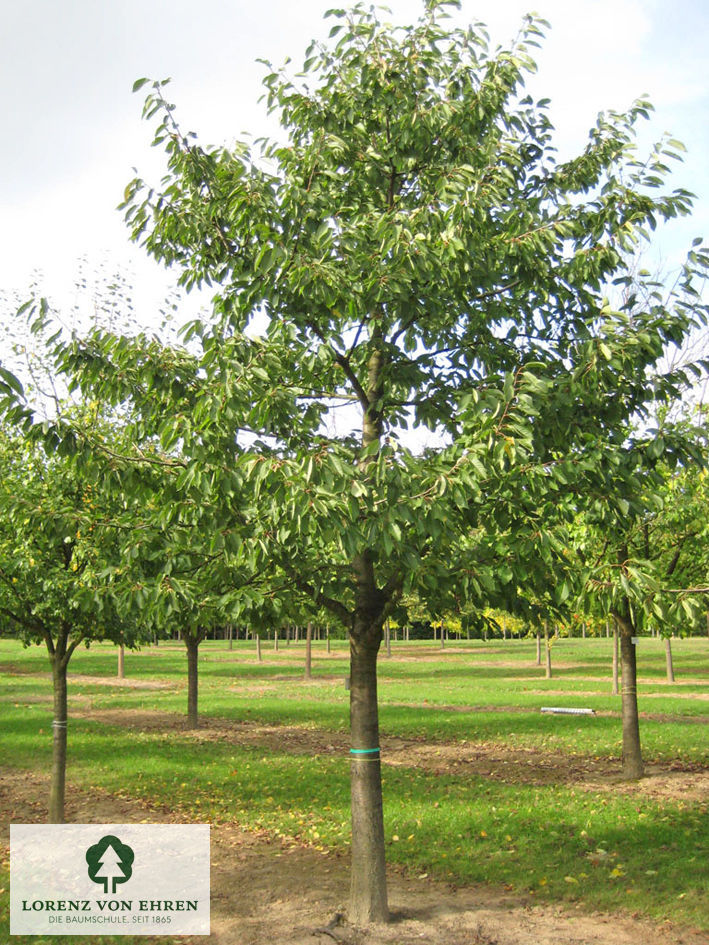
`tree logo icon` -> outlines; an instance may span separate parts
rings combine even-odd
[[[134,853],[133,849],[119,840],[116,836],[106,835],[94,845],[88,848],[85,855],[88,866],[88,875],[92,881],[103,885],[105,894],[115,893],[117,885],[128,881],[132,874],[132,866],[134,859]]]

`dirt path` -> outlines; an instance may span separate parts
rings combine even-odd
[[[276,841],[263,834],[248,833],[229,823],[212,827],[212,934],[208,937],[183,937],[176,940],[189,945],[318,945],[330,945],[335,940],[347,945],[486,945],[709,945],[706,934],[614,915],[593,914],[532,903],[519,896],[484,886],[456,888],[424,878],[410,878],[395,870],[388,872],[393,923],[362,930],[343,924],[326,928],[336,914],[344,913],[348,882],[346,858]],[[0,776],[0,842],[6,857],[9,841],[8,823],[44,822],[46,815],[47,780],[32,774],[6,772]],[[91,795],[72,789],[67,807],[68,822],[93,823],[171,822],[171,813],[135,801],[92,791]],[[94,938],[80,939],[90,945]],[[146,945],[156,940],[145,938]]]
[[[655,797],[709,802],[709,769],[697,763],[675,761],[662,764],[646,764],[646,778],[639,782],[623,782],[619,761],[608,758],[489,743],[457,741],[434,742],[421,739],[383,736],[381,740],[382,760],[385,765],[413,767],[439,774],[475,775],[503,782],[539,785],[552,784],[572,784],[578,788],[596,792],[618,791]],[[349,734],[290,725],[274,725],[209,718],[203,718],[197,730],[187,730],[184,714],[120,708],[111,710],[74,709],[73,716],[143,732],[166,733],[179,732],[181,737],[199,741],[225,742],[240,747],[257,747],[282,753],[316,755],[341,754],[349,749]]]

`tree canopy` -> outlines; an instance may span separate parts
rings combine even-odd
[[[179,269],[183,287],[213,287],[213,313],[189,325],[182,350],[99,332],[63,351],[59,360],[76,384],[130,410],[138,440],[147,437],[179,462],[180,507],[204,511],[229,563],[330,611],[350,632],[353,823],[352,919],[386,918],[375,664],[384,622],[403,594],[417,592],[436,613],[463,600],[530,615],[567,606],[573,591],[568,528],[583,505],[621,515],[638,483],[638,464],[628,459],[630,422],[641,422],[651,404],[678,394],[688,374],[662,365],[663,352],[707,318],[696,287],[709,259],[696,245],[669,297],[661,300],[632,268],[631,253],[659,222],[691,211],[691,194],[666,188],[667,160],[680,154],[680,144],[665,138],[647,155],[636,148],[637,126],[651,111],[646,101],[601,115],[579,157],[558,162],[545,100],[533,101],[523,90],[545,22],[528,16],[514,44],[492,51],[483,29],[451,27],[444,3],[433,0],[414,26],[394,28],[363,4],[329,12],[335,21],[327,41],[312,43],[298,76],[267,66],[265,103],[280,119],[283,139],[208,148],[180,127],[162,82],[137,81],[136,89],[148,88],[144,116],[156,123],[155,144],[165,150],[166,175],[156,189],[137,179],[127,186],[124,208],[133,237],[155,258]]]

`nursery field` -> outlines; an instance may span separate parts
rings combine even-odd
[[[397,915],[397,895],[443,905],[469,895],[488,919],[466,938],[456,938],[455,923],[428,936],[435,943],[523,941],[496,933],[495,917],[522,909],[529,922],[569,909],[578,919],[599,913],[616,917],[598,941],[626,942],[623,922],[637,922],[637,941],[653,942],[649,929],[668,928],[666,941],[706,942],[709,918],[709,639],[673,639],[675,683],[666,681],[664,643],[643,637],[637,647],[641,736],[648,777],[633,784],[620,780],[620,697],[611,695],[612,639],[559,639],[552,646],[553,677],[546,680],[533,640],[398,643],[380,657],[380,698],[387,857],[393,874],[392,909]],[[125,680],[116,678],[117,652],[108,643],[77,651],[70,664],[67,818],[80,821],[165,820],[213,824],[213,941],[230,943],[226,913],[235,884],[253,884],[243,922],[253,921],[245,941],[267,941],[274,929],[255,932],[259,912],[286,924],[283,876],[294,890],[306,880],[311,912],[345,901],[349,822],[347,649],[343,641],[313,643],[313,678],[304,679],[304,644],[263,641],[260,662],[253,642],[206,641],[200,648],[199,729],[186,729],[186,663],[184,647],[175,641],[125,654]],[[46,820],[46,789],[51,759],[51,680],[44,652],[0,639],[0,751],[2,759],[3,870],[7,870],[8,823]],[[398,928],[380,941],[408,942],[409,927],[426,918],[401,904]],[[593,709],[594,715],[549,714],[542,707]],[[8,881],[3,877],[1,926],[7,929]],[[548,926],[548,941],[566,941]],[[215,881],[225,899],[214,902]],[[116,942],[151,941],[121,936]],[[326,911],[312,925],[326,925]]]

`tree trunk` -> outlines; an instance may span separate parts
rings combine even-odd
[[[387,602],[376,583],[372,551],[365,550],[354,557],[352,565],[355,582],[355,607],[350,634],[351,809],[352,819],[352,858],[349,918],[356,925],[387,921],[389,917],[387,897],[380,753],[379,746],[377,685],[377,656],[382,640],[383,610]],[[362,445],[369,453],[360,463],[365,472],[374,459],[371,448],[380,445],[384,429],[381,407],[386,359],[380,322],[373,318],[370,324],[370,353],[367,365],[366,391],[360,399],[364,406],[362,424]]]
[[[674,683],[675,679],[673,665],[671,642],[669,636],[665,641],[666,662],[667,682]]]
[[[620,639],[621,673],[622,726],[623,744],[622,762],[624,778],[631,780],[642,778],[644,773],[640,742],[637,691],[636,647],[632,641],[634,626],[628,614],[617,618]]]
[[[228,626],[228,634],[229,646],[229,650],[233,650],[233,625],[230,623]]]
[[[189,729],[198,728],[198,652],[200,640],[189,634],[185,634],[184,637],[187,653],[188,675],[188,698],[187,725]]]
[[[305,650],[305,659],[304,678],[308,680],[312,678],[312,639],[313,629],[312,622],[308,622],[306,631]]]
[[[125,679],[125,651],[124,644],[120,643],[118,650],[118,655],[117,678],[121,679]]]
[[[364,925],[373,921],[388,921],[388,915],[380,756],[379,744],[376,663],[379,643],[373,645],[355,631],[350,639],[350,687],[351,763],[352,861],[349,918],[356,925]]]
[[[443,649],[445,648],[445,630],[444,625],[442,620],[440,623],[440,648]]]
[[[618,696],[619,692],[619,641],[617,625],[615,624],[613,634],[613,652],[612,675],[612,695]]]
[[[545,640],[546,660],[545,669],[545,678],[550,679],[552,678],[551,648],[551,642],[549,638],[548,626],[545,622],[545,630],[544,634]]]
[[[68,720],[67,703],[67,659],[62,655],[55,653],[52,659],[53,687],[53,719],[52,723],[53,739],[53,755],[49,807],[49,824],[64,824],[66,766],[67,752],[67,724]]]
[[[278,651],[279,647],[278,628],[274,629],[274,651]]]
[[[326,637],[327,653],[330,654],[331,652],[331,641],[330,637],[329,624],[326,628]]]
[[[385,641],[387,657],[391,658],[391,630],[390,625],[388,620],[387,620],[384,627],[385,637]]]
[[[261,644],[261,640],[260,633],[255,633],[256,647],[257,658],[257,662],[261,663],[262,661]]]
[[[541,635],[539,631],[537,631],[536,636],[536,665],[541,667]]]

